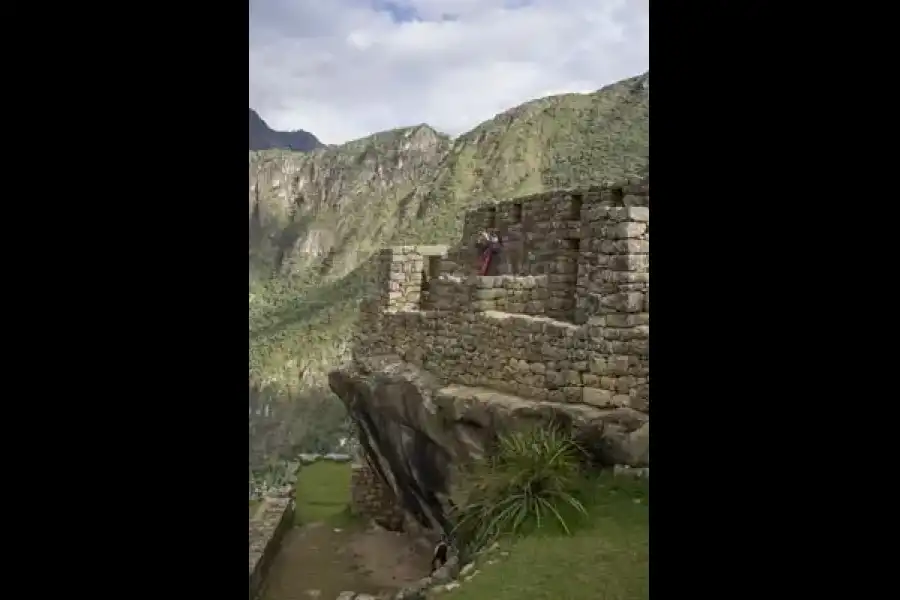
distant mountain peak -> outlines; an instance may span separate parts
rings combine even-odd
[[[268,125],[254,109],[249,108],[249,150],[285,149],[303,152],[315,150],[325,146],[312,134],[302,130],[284,132],[272,130]]]

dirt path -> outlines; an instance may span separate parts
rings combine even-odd
[[[291,530],[286,536],[268,575],[262,600],[335,600],[342,591],[350,591],[375,595],[396,591],[428,574],[430,557],[420,549],[415,548],[405,536],[379,529],[364,529],[358,526],[347,529],[337,528],[321,523],[316,523]]]

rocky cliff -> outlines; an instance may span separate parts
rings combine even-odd
[[[273,274],[310,284],[324,278],[334,279],[342,277],[393,235],[399,223],[395,216],[402,200],[421,186],[425,186],[442,162],[451,143],[447,137],[424,125],[380,133],[336,147],[303,154],[281,151],[250,153],[249,235],[251,272],[261,277]]]
[[[352,335],[358,327],[360,302],[373,292],[367,272],[360,268],[378,248],[397,243],[456,243],[461,237],[465,210],[485,204],[553,189],[597,184],[647,172],[649,151],[649,73],[611,85],[592,94],[570,94],[535,100],[505,112],[453,140],[425,125],[376,134],[341,146],[303,153],[279,151],[251,152],[249,207],[250,247],[250,391],[268,389],[267,395],[301,403],[309,393],[320,395],[327,389],[326,373],[349,356]]]

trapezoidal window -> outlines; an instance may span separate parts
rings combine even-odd
[[[522,202],[515,202],[512,207],[512,212],[511,216],[513,224],[517,224],[522,222],[522,218],[523,206]]]
[[[440,256],[426,256],[426,261],[422,273],[420,299],[420,308],[423,310],[428,310],[433,306],[432,287],[433,280],[437,279],[439,275],[442,257]]]
[[[439,274],[441,265],[442,257],[440,256],[427,256],[427,275],[429,280],[437,278]]]
[[[548,311],[548,315],[554,318],[574,323],[577,287],[577,276],[580,251],[580,239],[574,238],[562,240],[560,262],[566,266],[561,276],[562,281],[558,284],[564,288],[564,294],[560,296],[561,304],[554,310]]]
[[[613,203],[616,207],[622,205],[624,198],[624,192],[621,187],[617,187],[610,190]]]
[[[487,228],[496,228],[496,214],[497,210],[495,205],[488,208],[487,221]]]
[[[583,202],[583,197],[579,194],[572,196],[572,200],[571,211],[569,219],[572,220],[581,220],[581,213]]]

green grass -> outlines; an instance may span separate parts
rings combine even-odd
[[[630,600],[646,600],[649,596],[649,483],[622,478],[602,477],[589,495],[589,519],[571,536],[536,534],[501,544],[501,551],[508,551],[508,557],[492,552],[479,559],[477,567],[481,572],[471,581],[462,583],[461,587],[441,595],[449,600]],[[495,560],[495,564],[486,564],[486,560]]]
[[[349,520],[348,508],[350,500],[351,465],[347,463],[339,463],[328,461],[320,461],[302,468],[297,478],[296,489],[296,500],[295,523],[299,525],[315,522],[327,522],[335,525]]]

